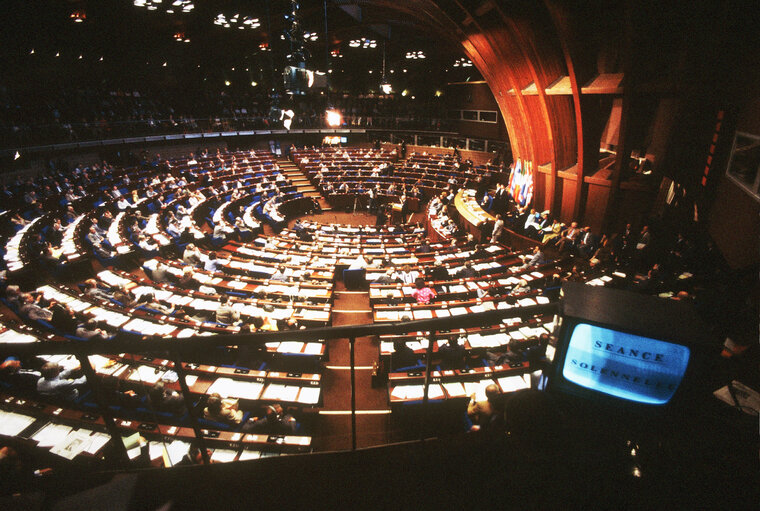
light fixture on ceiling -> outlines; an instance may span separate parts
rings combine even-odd
[[[155,11],[160,9],[167,14],[175,14],[179,12],[186,14],[194,10],[194,5],[193,0],[173,0],[170,4],[168,0],[165,4],[163,0],[133,0],[133,6],[141,8],[145,8],[150,11]]]
[[[410,52],[406,52],[405,58],[414,60],[421,59],[425,59],[426,57],[425,53],[422,51],[408,51]]]
[[[377,41],[363,37],[359,39],[354,39],[349,41],[349,46],[353,48],[359,48],[368,49],[377,47]]]
[[[221,13],[216,16],[213,23],[224,28],[237,28],[241,30],[250,29],[256,29],[261,26],[259,18],[251,16],[242,16],[238,13],[230,16]]]
[[[471,61],[468,59],[463,57],[458,59],[454,62],[453,67],[472,67],[473,65]]]

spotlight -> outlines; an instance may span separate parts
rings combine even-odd
[[[392,92],[392,86],[389,82],[385,82],[380,84],[380,90],[385,94],[391,94]]]
[[[14,157],[14,161],[20,159],[21,155],[19,151],[16,151]]]
[[[342,122],[342,117],[340,113],[336,110],[326,110],[326,119],[328,126],[333,127],[339,127]]]

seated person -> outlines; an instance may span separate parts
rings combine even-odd
[[[225,294],[221,299],[220,307],[216,310],[215,319],[217,323],[230,325],[235,323],[240,320],[240,316],[239,312],[231,307],[230,298]]]
[[[187,264],[195,266],[201,266],[203,261],[201,254],[198,248],[192,243],[188,243],[183,253],[182,260]]]
[[[539,245],[534,247],[531,258],[526,258],[525,262],[522,268],[525,269],[529,267],[539,266],[545,264],[546,261],[545,256]]]
[[[528,283],[525,279],[520,279],[515,287],[511,289],[510,295],[518,295],[526,293],[531,290]]]
[[[463,345],[460,344],[458,338],[450,337],[447,343],[439,347],[438,354],[441,361],[441,369],[460,369],[466,366],[466,351]]]
[[[418,277],[415,282],[415,288],[412,293],[413,298],[415,299],[418,304],[427,304],[431,302],[436,296],[436,292],[432,289],[426,285],[424,279],[420,277]]]
[[[166,389],[164,383],[159,380],[148,392],[149,403],[158,411],[167,412],[178,414],[182,413],[185,408],[183,396],[172,390]]]
[[[214,393],[208,398],[206,407],[204,410],[204,418],[219,422],[225,422],[237,425],[242,422],[243,412],[238,409],[238,399],[221,398],[218,393]]]
[[[394,343],[394,351],[391,356],[391,371],[404,368],[417,366],[417,357],[413,350],[402,340],[396,340]]]
[[[393,277],[393,270],[390,268],[388,268],[383,275],[382,275],[375,280],[374,283],[379,284],[392,284],[396,281]]]
[[[41,301],[39,295],[35,298],[32,294],[26,293],[22,295],[19,312],[30,319],[38,321],[41,320],[50,322],[53,316],[53,312],[47,308],[40,305]]]
[[[281,404],[267,405],[265,417],[257,417],[249,420],[242,429],[247,432],[271,435],[291,435],[295,434],[297,427],[296,419],[290,414],[285,414]]]
[[[476,401],[476,394],[472,394],[467,410],[467,416],[473,424],[469,430],[472,431],[486,430],[491,426],[492,422],[498,419],[498,412],[499,407],[495,401],[500,392],[498,386],[494,384],[490,384],[485,388],[486,401]]]
[[[85,323],[76,329],[76,336],[84,339],[103,340],[111,337],[106,331],[99,327],[97,321],[91,318]]]
[[[470,261],[466,261],[463,268],[458,272],[456,276],[461,279],[472,278],[477,277],[477,271],[472,267],[472,263]]]
[[[76,379],[69,379],[79,368],[75,368],[68,370],[63,370],[60,365],[54,362],[48,362],[43,365],[41,369],[41,376],[37,383],[37,390],[40,396],[62,398],[68,400],[75,400],[79,395],[78,388],[86,383],[86,378],[83,376]]]

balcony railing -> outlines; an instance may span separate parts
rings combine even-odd
[[[431,362],[437,332],[499,324],[505,318],[525,318],[556,314],[560,308],[557,303],[540,305],[489,311],[461,316],[369,325],[329,327],[279,332],[267,332],[239,335],[198,336],[184,339],[160,338],[145,340],[122,339],[81,341],[39,342],[24,344],[0,344],[0,357],[67,354],[76,356],[87,379],[87,384],[95,399],[123,466],[127,466],[129,461],[122,437],[108,403],[99,386],[96,374],[88,357],[95,354],[144,353],[168,353],[167,360],[173,361],[175,370],[189,415],[192,419],[195,438],[205,464],[210,462],[205,446],[204,435],[193,405],[193,401],[186,379],[186,371],[181,362],[191,357],[209,353],[214,347],[235,346],[262,346],[268,342],[348,339],[350,348],[351,434],[351,450],[355,450],[357,445],[356,416],[356,379],[355,346],[357,339],[388,334],[400,334],[410,332],[426,332],[428,342],[425,364],[420,431],[421,440],[425,430],[424,418],[427,409],[431,372]]]

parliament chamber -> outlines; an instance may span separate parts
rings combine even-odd
[[[754,507],[758,496],[758,234],[760,166],[757,37],[748,16],[752,3],[687,6],[675,2],[463,1],[235,1],[80,0],[13,3],[10,28],[2,35],[6,75],[0,79],[0,499],[4,509],[234,509],[268,505],[302,505],[311,508],[594,507]],[[36,22],[61,39],[44,37],[31,28]]]

